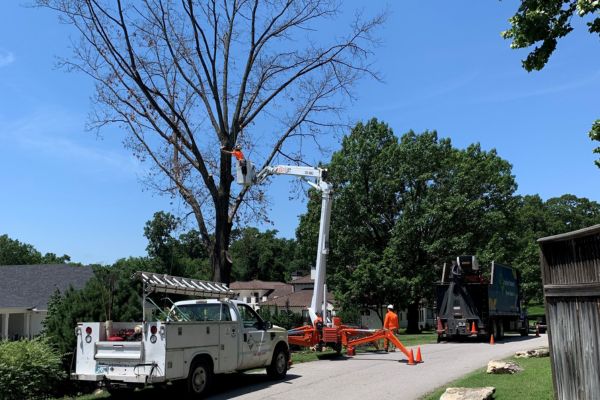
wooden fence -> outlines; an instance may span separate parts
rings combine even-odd
[[[588,228],[564,234],[538,239],[541,250],[541,264],[552,368],[555,397],[561,400],[595,400],[600,399],[600,224]]]

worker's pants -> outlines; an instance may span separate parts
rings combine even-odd
[[[386,337],[384,340],[384,347],[387,351],[389,345],[389,341]],[[399,329],[395,328],[393,329],[389,329],[389,330],[392,334],[396,335],[398,330]],[[393,342],[392,344],[392,349],[393,347]]]

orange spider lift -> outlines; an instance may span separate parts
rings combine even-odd
[[[312,324],[292,329],[288,333],[288,340],[289,344],[307,347],[315,347],[319,350],[326,346],[331,347],[339,353],[346,346],[348,355],[354,355],[354,350],[356,346],[374,342],[387,338],[402,352],[407,356],[409,366],[414,364],[412,350],[409,352],[396,337],[393,333],[386,329],[375,330],[359,329],[349,326],[343,325],[339,317],[333,317],[331,321],[327,316],[326,287],[325,283],[327,256],[329,252],[329,235],[332,198],[332,186],[327,180],[327,169],[302,166],[265,166],[258,174],[250,160],[246,160],[246,174],[242,172],[241,163],[237,160],[237,183],[247,186],[263,183],[267,178],[273,175],[287,175],[300,177],[306,181],[309,185],[322,193],[322,201],[316,265],[316,272],[314,289],[310,307],[308,309]],[[320,317],[325,315],[325,321]]]

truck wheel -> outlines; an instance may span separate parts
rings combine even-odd
[[[342,351],[342,343],[340,342],[336,342],[338,343],[335,343],[331,346],[334,351],[335,351],[337,355],[340,355]]]
[[[286,376],[288,365],[289,356],[284,346],[277,346],[273,354],[273,357],[271,363],[267,368],[267,372],[268,376],[274,379],[282,379]]]
[[[526,337],[524,336],[528,336],[529,332],[529,323],[528,319],[525,319],[523,325],[524,323],[524,329],[523,327],[520,331],[521,336]]]
[[[188,376],[187,385],[187,390],[189,394],[195,397],[199,397],[206,394],[209,390],[212,379],[212,369],[207,361],[200,359],[193,363]]]
[[[498,340],[503,340],[504,338],[504,324],[502,320],[498,320],[497,322],[498,326],[497,328],[498,336]]]

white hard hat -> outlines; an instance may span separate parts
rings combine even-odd
[[[389,309],[393,310],[394,308],[395,307],[391,304],[390,304],[386,307]]]

